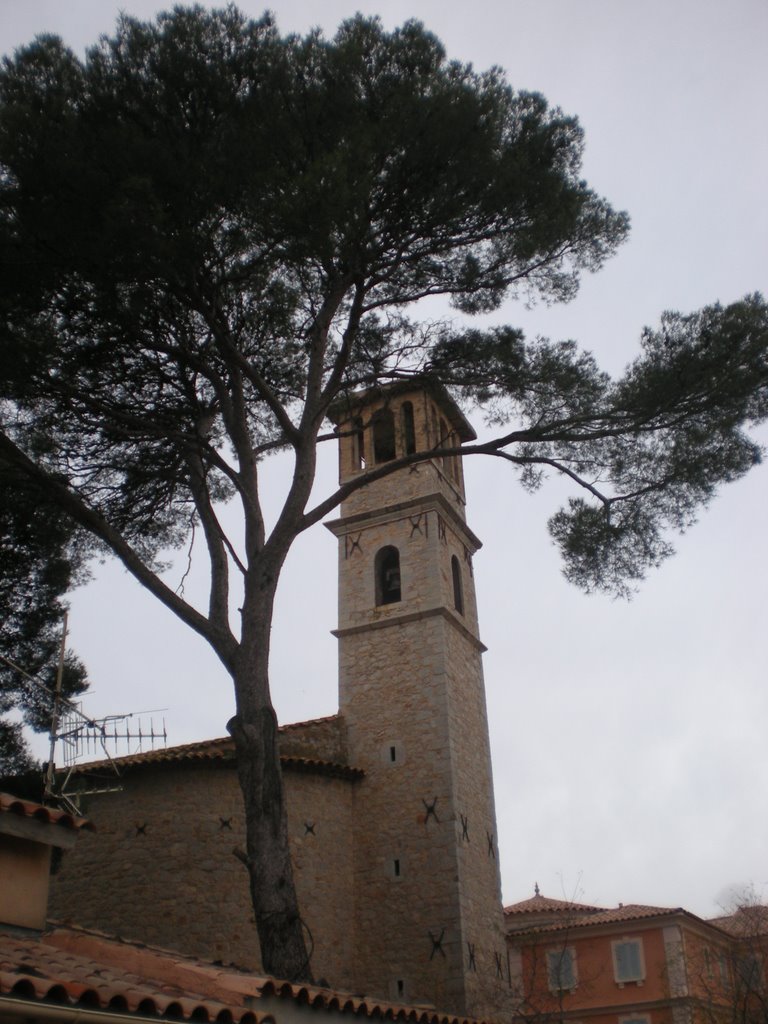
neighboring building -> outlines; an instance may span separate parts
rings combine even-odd
[[[511,993],[502,916],[495,812],[472,559],[480,543],[466,524],[461,459],[430,458],[394,472],[349,495],[329,528],[339,540],[339,715],[280,730],[291,845],[300,903],[311,938],[313,971],[335,987],[400,1002],[434,1005],[452,1014],[493,1017],[509,1013]],[[231,851],[243,845],[243,817],[231,740],[222,739],[117,759],[122,791],[95,793],[82,805],[99,830],[63,857],[53,886],[52,913],[83,925],[259,970],[259,955],[243,866]],[[359,395],[333,413],[340,433],[340,483],[396,457],[456,446],[476,436],[449,394],[438,385],[408,383]],[[115,783],[109,764],[79,768],[81,776],[101,774],[95,789]]]
[[[743,903],[732,913],[713,919],[711,923],[730,935],[729,963],[722,965],[722,971],[728,979],[728,1013],[720,1015],[720,1020],[726,1024],[768,1024],[768,907],[757,904],[754,893],[746,892]],[[708,962],[705,966],[705,975],[711,985],[712,965]]]
[[[680,908],[625,905],[608,909],[550,899],[537,892],[532,898],[505,908],[512,979],[518,1001],[517,1015],[527,1021],[573,1021],[579,1024],[724,1024],[739,1021],[745,1024],[768,1021],[764,1008],[765,951],[768,934],[768,911],[763,907],[745,908],[730,917],[706,921]],[[744,1012],[749,1005],[763,1008],[757,1015]],[[745,947],[745,931],[750,943]]]

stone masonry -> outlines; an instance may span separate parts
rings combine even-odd
[[[414,463],[357,492],[342,505],[340,519],[328,526],[339,539],[340,712],[347,725],[350,760],[366,771],[358,792],[365,816],[356,819],[355,878],[357,972],[364,988],[417,1002],[428,1001],[453,1012],[480,1016],[500,1013],[508,998],[508,972],[503,931],[492,780],[472,564],[479,542],[466,525],[460,460],[449,456]],[[376,463],[376,432],[384,407],[395,430],[394,458],[408,454],[403,406],[407,403],[413,453],[454,446],[475,436],[448,394],[438,389],[402,389],[366,396],[340,420],[340,482]],[[393,547],[399,554],[400,599],[381,604],[376,575],[378,553]],[[360,464],[360,426],[366,463]]]
[[[50,916],[213,960],[261,971],[260,958],[245,869],[232,851],[245,848],[244,817],[231,740],[223,739],[118,759],[121,778],[116,780],[107,762],[86,766],[90,786],[106,788],[120,782],[121,791],[96,793],[83,799],[82,809],[96,824],[97,831],[62,856],[51,887]],[[352,933],[352,850],[349,841],[355,787],[360,774],[336,764],[343,751],[335,741],[340,723],[336,717],[280,730],[292,854],[302,914],[315,947],[312,964],[315,975],[344,988],[354,988]]]

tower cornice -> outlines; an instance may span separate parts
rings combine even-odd
[[[441,492],[434,492],[408,500],[329,521],[323,524],[338,538],[353,530],[359,529],[363,526],[375,526],[413,515],[433,510],[437,511],[447,519],[473,554],[482,547],[482,543]]]
[[[331,634],[339,639],[375,630],[404,625],[414,622],[423,621],[438,616],[442,617],[461,633],[480,653],[485,653],[487,648],[459,619],[456,615],[443,606],[438,606],[417,612],[404,614],[345,628],[331,630]]]

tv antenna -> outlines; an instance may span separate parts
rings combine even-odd
[[[30,682],[47,690],[53,696],[49,756],[44,778],[43,801],[56,801],[72,813],[80,815],[77,799],[85,795],[122,790],[122,786],[114,781],[122,774],[115,759],[124,753],[139,753],[167,743],[165,718],[159,726],[152,717],[147,725],[147,716],[161,713],[167,709],[112,715],[96,718],[86,715],[81,705],[64,696],[62,690],[65,661],[68,617],[65,611],[54,690],[3,655],[0,659],[20,673]],[[83,773],[81,782],[72,791],[68,787],[81,759],[100,753],[107,763],[108,776],[93,776],[93,782]],[[55,760],[57,742],[61,744],[65,773],[57,772]],[[125,747],[124,751],[118,750],[121,745]]]

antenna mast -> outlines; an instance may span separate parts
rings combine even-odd
[[[50,799],[54,796],[55,775],[55,765],[54,761],[59,719],[60,715],[63,675],[65,658],[68,618],[68,613],[64,611],[62,633],[57,671],[50,734],[50,748],[44,787],[44,801]]]
[[[102,750],[105,761],[109,762],[110,777],[120,776],[119,768],[107,748],[107,741],[117,744],[122,741],[130,749],[131,744],[137,744],[140,753],[148,742],[154,751],[156,742],[167,743],[167,732],[164,718],[160,729],[151,718],[148,727],[139,719],[132,729],[129,722],[137,713],[127,713],[96,718],[91,718],[83,712],[81,704],[77,704],[63,694],[63,680],[66,657],[66,641],[68,633],[68,617],[65,611],[55,685],[53,691],[44,683],[2,654],[0,660],[19,673],[31,683],[44,689],[53,697],[51,719],[49,756],[44,778],[43,801],[58,801],[74,814],[80,813],[76,800],[81,796],[91,793],[119,790],[119,785],[99,783],[95,789],[88,781],[85,772],[79,774],[82,781],[75,791],[66,791],[80,757]],[[57,782],[55,759],[56,743],[62,743],[65,772]],[[157,709],[153,712],[139,712],[145,715],[157,713],[167,709]]]

